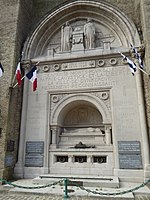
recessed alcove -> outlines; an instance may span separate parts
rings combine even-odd
[[[75,105],[69,109],[67,113],[64,115],[63,126],[61,127],[61,131],[59,137],[59,141],[58,146],[59,148],[66,147],[73,147],[80,142],[81,142],[86,145],[91,145],[91,147],[93,147],[106,144],[105,143],[105,127],[103,123],[103,119],[101,113],[91,104],[85,101],[77,101]]]

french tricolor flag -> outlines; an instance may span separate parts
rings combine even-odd
[[[22,83],[21,76],[21,72],[20,61],[17,66],[16,72],[15,75],[16,73],[16,78],[18,82],[18,84],[20,87]]]
[[[37,68],[35,65],[26,75],[27,78],[32,82],[33,86],[33,91],[36,91],[37,87]]]
[[[0,62],[0,77],[3,75],[4,71],[2,64]]]

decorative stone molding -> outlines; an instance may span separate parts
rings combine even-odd
[[[50,68],[48,65],[44,65],[43,67],[43,71],[46,72],[48,72]]]
[[[70,109],[72,104],[72,107],[77,102],[84,101],[84,102],[92,105],[95,107],[97,107],[97,109],[101,114],[103,118],[103,123],[111,123],[111,115],[109,110],[108,109],[107,104],[104,103],[103,100],[102,100],[92,93],[75,93],[74,91],[74,94],[67,94],[57,102],[55,103],[51,102],[51,106],[50,104],[51,110],[51,115],[50,124],[54,125],[55,124],[61,125],[61,120],[63,119],[63,115],[65,115],[69,107]],[[61,93],[58,94],[56,94],[61,96]],[[110,105],[110,100],[109,103]]]
[[[52,101],[53,103],[57,103],[58,102],[60,98],[59,99],[59,95],[53,95],[52,97]]]
[[[116,65],[117,63],[117,59],[113,58],[111,59],[109,60],[111,61],[109,61],[111,65]]]
[[[61,70],[60,69],[60,65],[58,64],[57,64],[53,65],[54,72],[55,71]]]
[[[115,58],[106,58],[102,59],[88,60],[77,62],[72,61],[65,63],[59,63],[59,61],[55,64],[48,62],[47,63],[43,65],[41,64],[42,62],[37,66],[39,74],[40,73],[52,73],[58,71],[56,72],[62,71],[79,70],[92,68],[109,67],[114,67],[122,65],[127,64],[127,61],[121,58],[123,57],[117,57]],[[22,64],[24,69],[30,69],[31,67],[31,62],[23,62]]]
[[[53,36],[56,43],[59,41],[54,36],[57,35],[57,38],[62,38],[60,37],[61,31],[61,27],[68,21],[72,23],[72,27],[76,21],[77,17],[86,21],[87,17],[92,19],[94,23],[100,24],[105,29],[110,29],[110,35],[113,39],[112,40],[114,43],[117,37],[119,42],[115,43],[123,46],[127,48],[129,42],[133,43],[133,37],[135,46],[140,46],[140,41],[138,32],[133,22],[129,19],[118,9],[110,4],[105,2],[89,1],[84,1],[80,0],[78,1],[70,2],[66,4],[57,10],[54,11],[47,15],[34,31],[30,37],[26,42],[24,49],[24,58],[27,59],[36,57],[46,54],[45,50],[49,48],[49,44]],[[104,31],[99,30],[101,39],[100,47],[107,51],[112,49],[109,44],[111,41],[105,39],[105,37],[103,42],[102,36],[108,33],[103,33]],[[56,51],[57,53],[60,49],[59,44],[54,44],[56,46],[52,48],[53,52],[50,56],[54,56]],[[51,23],[55,20],[55,23]]]
[[[122,63],[125,64],[127,64],[127,59],[126,61],[123,57],[122,59]]]
[[[103,60],[98,60],[97,63],[98,67],[103,67],[105,65],[105,61]]]
[[[109,96],[108,92],[101,92],[100,94],[100,98],[103,100],[107,100],[109,97]]]
[[[111,113],[111,105],[110,92],[111,91],[107,90],[105,91],[104,91],[92,93],[94,95],[103,101],[105,104],[110,113]]]

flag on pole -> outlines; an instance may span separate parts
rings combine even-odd
[[[15,71],[17,82],[18,80],[18,85],[21,86],[22,82],[21,78],[21,74],[20,61],[17,66],[16,73]]]
[[[137,60],[138,58],[139,65],[141,69],[144,69],[144,66],[143,61],[141,57],[140,53],[138,53],[137,49],[130,43],[131,48],[133,52],[134,53],[135,53]]]
[[[37,88],[37,69],[36,64],[26,75],[27,78],[32,82],[33,86],[33,90],[34,92]]]
[[[123,54],[119,52],[123,57],[125,61],[126,60],[128,64],[132,74],[133,76],[135,74],[137,67],[135,63]]]
[[[0,64],[0,77],[3,75],[4,71],[4,69],[1,63]]]

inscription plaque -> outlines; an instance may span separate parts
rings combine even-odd
[[[138,141],[118,141],[118,147],[119,159],[119,163],[120,169],[142,169],[142,162],[141,149],[140,142]]]
[[[67,70],[78,69],[89,68],[93,68],[97,65],[95,65],[95,60],[91,60],[91,61],[77,62],[68,63],[62,64],[62,70]]]
[[[26,155],[25,158],[25,166],[28,167],[43,167],[43,155]]]
[[[7,143],[7,151],[12,152],[14,151],[15,141],[11,140],[8,140]]]
[[[28,141],[30,142],[26,142],[26,153],[43,154],[44,152],[44,142],[42,141]]]
[[[7,155],[5,158],[5,167],[12,167],[14,163],[14,160],[13,155]]]
[[[42,141],[29,141],[27,142],[26,143],[26,149],[25,162],[25,166],[28,167],[43,167],[43,159],[44,155],[43,157],[44,151],[44,142]]]
[[[120,154],[119,157],[119,164],[121,169],[142,169],[142,160],[141,155],[130,155]]]
[[[140,143],[139,141],[118,141],[118,148],[119,154],[141,154],[141,150]]]

